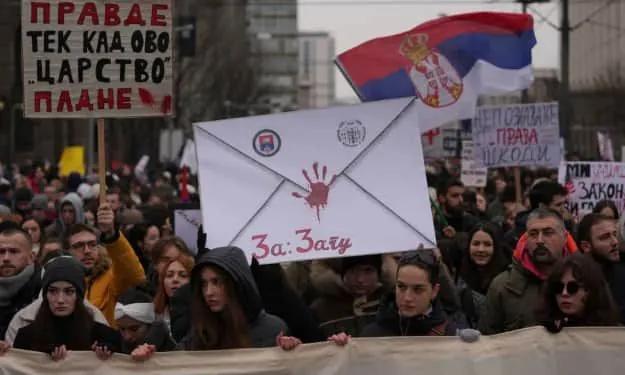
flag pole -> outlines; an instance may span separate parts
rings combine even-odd
[[[103,118],[98,118],[97,121],[98,143],[98,170],[100,189],[99,197],[100,204],[104,203],[106,199],[106,157],[105,148],[106,144],[105,139],[105,123]]]

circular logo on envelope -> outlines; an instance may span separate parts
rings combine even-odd
[[[338,127],[337,134],[338,140],[345,146],[350,147],[354,147],[358,146],[364,142],[366,135],[366,129],[364,125],[358,120],[348,120],[340,123]]]
[[[281,144],[281,140],[279,136],[275,131],[268,129],[263,129],[257,133],[254,137],[253,142],[253,147],[256,153],[264,157],[270,157],[276,154],[280,150]]]

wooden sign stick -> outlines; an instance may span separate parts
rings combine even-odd
[[[103,118],[97,119],[98,143],[98,169],[100,189],[99,197],[100,205],[106,201],[106,153],[105,149],[106,145],[105,138],[105,123]]]

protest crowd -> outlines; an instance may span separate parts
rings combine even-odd
[[[518,202],[511,168],[489,169],[487,188],[467,188],[461,183],[455,170],[438,161],[426,167],[438,249],[416,249],[406,253],[358,256],[259,266],[255,259],[250,266],[243,250],[233,247],[207,249],[201,226],[194,244],[174,236],[171,209],[181,203],[198,203],[197,180],[184,168],[135,169],[126,165],[107,175],[106,199],[100,203],[97,176],[72,174],[60,178],[57,168],[33,162],[6,171],[0,183],[0,329],[2,354],[15,348],[49,353],[54,361],[64,359],[69,351],[92,351],[103,361],[115,353],[130,354],[135,361],[149,360],[155,352],[280,346],[289,351],[301,344],[330,340],[339,345],[347,345],[351,337],[412,336],[460,336],[465,340],[540,325],[554,333],[571,326],[618,326],[625,321],[625,231],[614,201],[599,201],[593,212],[577,219],[567,211],[568,190],[556,181],[552,169],[523,169],[522,202]]]

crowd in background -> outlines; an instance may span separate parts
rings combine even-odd
[[[200,228],[196,243],[186,243],[173,233],[171,218],[173,205],[199,201],[195,178],[184,168],[135,169],[125,165],[107,175],[105,200],[100,202],[97,174],[59,176],[56,168],[32,162],[19,167],[5,168],[0,183],[0,339],[0,354],[12,347],[49,353],[54,360],[62,360],[70,350],[91,350],[102,360],[116,352],[130,354],[136,360],[148,360],[154,352],[278,346],[290,351],[300,344],[329,340],[344,346],[351,337],[401,336],[447,336],[476,331],[488,335],[541,324],[553,333],[567,326],[617,326],[625,321],[625,256],[624,225],[614,201],[599,202],[592,213],[578,219],[567,212],[567,189],[556,181],[557,171],[522,169],[521,194],[517,193],[511,169],[490,169],[486,188],[465,188],[457,174],[442,163],[433,163],[426,168],[438,248],[274,265],[248,264],[244,251],[233,247],[206,249]]]

